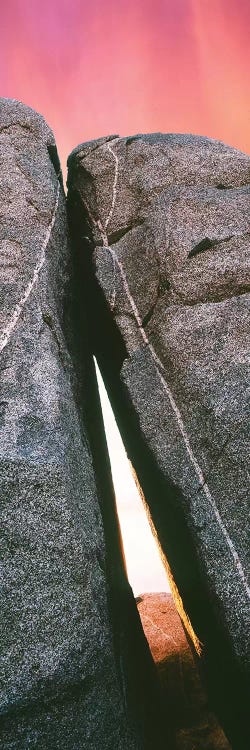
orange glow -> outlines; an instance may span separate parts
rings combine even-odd
[[[166,557],[160,545],[157,532],[151,518],[147,504],[136,474],[127,457],[97,364],[96,369],[104,422],[110,459],[118,513],[124,549],[128,579],[136,597],[147,591],[167,592],[171,591],[177,610],[198,654],[201,655],[201,644],[194,631],[189,618],[184,609],[183,603],[177,587],[175,583]]]
[[[117,508],[121,530],[124,551],[128,578],[135,597],[147,591],[169,592],[170,588],[165,568],[158,553],[157,545],[151,531],[149,520],[143,508],[142,497],[132,473],[132,468],[125,451],[99,370],[96,365],[98,383],[111,466]]]
[[[172,572],[167,559],[161,547],[156,529],[153,523],[148,506],[145,499],[142,489],[134,471],[134,475],[137,486],[137,488],[141,498],[151,531],[152,535],[154,539],[163,568],[166,572],[169,588],[172,594],[176,609],[192,642],[197,653],[200,656],[202,652],[202,644],[198,638],[193,628],[190,620],[184,608],[183,602],[176,584],[173,577]],[[145,565],[147,563],[145,558]],[[146,554],[147,556],[147,549]]]

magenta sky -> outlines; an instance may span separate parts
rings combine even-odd
[[[249,48],[250,8],[249,0],[89,0],[9,0],[1,6],[0,53],[2,60],[0,71],[0,90],[2,95],[20,99],[43,113],[54,130],[63,166],[69,151],[79,142],[113,132],[124,134],[159,130],[166,131],[193,132],[219,138],[244,150],[250,151],[249,104]]]

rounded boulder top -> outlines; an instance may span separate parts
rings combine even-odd
[[[43,116],[30,107],[15,99],[5,98],[1,97],[0,100],[0,132],[13,126],[18,126],[21,128],[32,131],[35,136],[41,140],[48,146],[55,146],[55,139],[52,131],[46,122]]]

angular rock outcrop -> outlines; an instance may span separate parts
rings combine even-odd
[[[99,419],[95,380],[82,320],[80,325],[81,343],[73,331],[79,312],[76,302],[77,289],[73,282],[66,219],[65,200],[60,177],[60,168],[53,135],[41,116],[14,100],[0,100],[1,219],[0,232],[1,253],[0,258],[0,489],[3,530],[2,562],[3,578],[1,601],[1,747],[5,750],[67,750],[119,750],[135,750],[149,746],[143,735],[151,736],[144,714],[151,714],[144,702],[147,669],[153,672],[134,603],[125,580],[101,424]],[[148,699],[152,716],[155,686],[152,673]],[[97,431],[96,448],[92,450],[91,422]],[[109,542],[105,544],[103,524],[109,527]]]
[[[172,596],[166,593],[145,594],[137,598],[138,608],[146,637],[150,645],[151,651],[158,670],[166,705],[171,706],[171,717],[173,724],[175,736],[176,750],[230,750],[230,746],[214,715],[211,713],[191,648],[189,644]]]
[[[249,626],[249,600],[247,527],[248,519],[246,427],[247,397],[246,335],[249,298],[247,294],[249,274],[249,190],[250,160],[248,156],[219,142],[195,136],[153,134],[124,138],[112,136],[81,145],[69,156],[69,212],[74,241],[88,278],[90,319],[92,324],[94,347],[129,455],[139,477],[162,548],[168,560],[182,599],[202,646],[202,664],[212,700],[236,750],[248,747]]]

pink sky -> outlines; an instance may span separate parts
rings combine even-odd
[[[2,95],[20,99],[40,111],[54,130],[60,155],[64,168],[67,155],[77,143],[109,133],[129,134],[152,131],[175,132],[193,132],[218,138],[243,150],[250,151],[249,102],[249,54],[250,0],[93,0],[89,3],[81,0],[9,0],[1,6],[0,51],[2,62],[0,69],[0,90]]]

